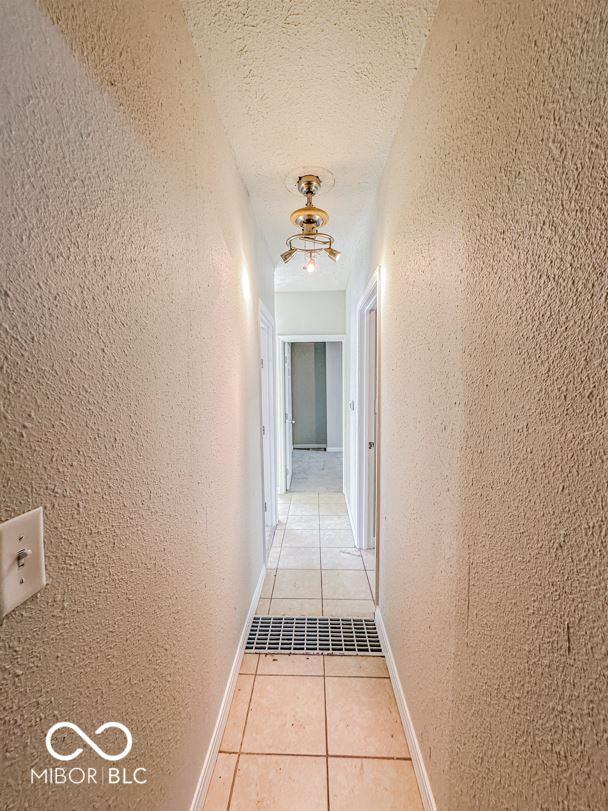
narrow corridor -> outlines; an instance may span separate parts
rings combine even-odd
[[[245,654],[205,805],[205,811],[252,811],[257,808],[278,811],[372,811],[423,811],[411,759],[383,657],[257,655]]]
[[[606,470],[608,403],[608,0],[312,0],[2,0],[0,15],[0,590],[0,811],[578,811],[608,810],[608,482]]]
[[[289,493],[279,496],[279,519],[268,561],[268,571],[257,610],[258,614],[302,616],[327,616],[374,617],[373,595],[375,588],[375,551],[369,550],[359,551],[355,546],[344,496],[339,493]]]

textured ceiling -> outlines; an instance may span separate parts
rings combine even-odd
[[[345,289],[365,212],[379,180],[432,20],[437,0],[339,0],[323,3],[313,0],[302,5],[286,0],[183,0],[186,17],[212,93],[234,149],[239,168],[250,193],[256,217],[276,261],[275,288],[282,290]],[[293,169],[308,166],[327,167],[335,177],[334,189],[316,199],[330,214],[329,230],[344,255],[337,266],[324,256],[316,273],[306,274],[298,257],[285,267],[279,258],[287,236],[294,232],[288,216],[304,199],[289,192],[283,181]]]

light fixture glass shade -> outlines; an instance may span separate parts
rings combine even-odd
[[[316,268],[315,259],[311,256],[308,260],[304,266],[304,270],[305,270],[310,273],[314,272]]]
[[[284,263],[288,263],[294,255],[296,253],[296,249],[292,248],[289,249],[281,254],[281,259],[282,259]]]
[[[341,256],[341,252],[331,247],[329,247],[324,249],[329,258],[334,262],[338,262]]]

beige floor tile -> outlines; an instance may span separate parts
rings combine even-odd
[[[247,711],[254,681],[254,675],[238,675],[236,689],[233,697],[226,725],[220,747],[221,751],[235,752],[239,751],[247,714]]]
[[[293,599],[285,598],[275,599],[271,600],[269,614],[276,616],[323,616],[322,599],[307,598]]]
[[[324,569],[339,570],[363,570],[363,563],[360,552],[355,547],[349,547],[345,548],[323,548],[321,551],[321,567]]]
[[[344,677],[389,677],[388,671],[384,657],[364,656],[325,656],[325,672],[327,676]]]
[[[330,496],[327,497],[319,496],[319,511],[320,515],[348,515],[346,504],[344,497],[338,497]]]
[[[268,615],[269,613],[271,600],[267,598],[260,599],[256,608],[256,615]]]
[[[320,529],[334,529],[351,530],[350,520],[347,514],[343,515],[320,515]]]
[[[277,546],[273,546],[270,550],[267,561],[267,568],[275,568],[277,567],[281,550],[281,545]]]
[[[390,680],[375,678],[360,678],[348,677],[342,678],[326,677],[326,686],[327,726],[329,754],[359,757],[408,757],[408,750],[397,706],[394,697]]]
[[[343,548],[355,546],[353,536],[351,530],[345,530],[329,529],[320,531],[320,541],[322,547],[339,547]]]
[[[291,503],[289,510],[289,518],[296,516],[319,516],[319,508],[317,504],[299,503]]]
[[[258,667],[258,675],[294,675],[323,676],[324,670],[323,656],[317,655],[303,655],[299,654],[289,655],[284,654],[280,655],[267,654],[260,656],[260,663]]]
[[[242,674],[247,674],[251,675],[255,674],[258,661],[258,654],[245,653],[242,660],[240,670],[239,672]]]
[[[310,598],[321,599],[321,570],[290,570],[278,569],[276,578],[273,598]]]
[[[370,599],[371,595],[366,573],[363,571],[336,571],[324,570],[322,573],[323,595],[323,599]]]
[[[329,784],[330,806],[333,811],[419,811],[423,809],[413,767],[411,761],[402,761],[373,759],[329,758]]]
[[[346,517],[348,515],[346,506],[338,505],[340,504],[333,505],[329,504],[319,505],[319,516],[330,516],[342,515]]]
[[[312,676],[256,676],[242,747],[243,751],[256,753],[325,754],[325,719],[323,679]],[[352,679],[361,684],[365,679]],[[382,685],[382,680],[369,680]]]
[[[252,811],[256,809],[268,811],[326,811],[327,803],[326,760],[321,757],[303,757],[279,755],[241,755],[235,779],[231,804],[231,811]]]
[[[311,529],[319,530],[319,517],[316,515],[293,515],[288,518],[286,528],[290,530]]]
[[[290,493],[286,493],[284,494],[279,494],[277,497],[277,503],[280,504],[288,504],[291,502],[292,494]]]
[[[319,504],[319,497],[318,493],[314,492],[299,492],[291,494],[291,504]]]
[[[320,568],[320,551],[319,547],[312,548],[296,547],[282,547],[278,568],[281,569],[304,569],[311,570],[316,568]]]
[[[272,548],[280,547],[282,543],[284,535],[284,529],[277,529],[274,534],[273,541],[271,547]]]
[[[261,598],[270,598],[272,594],[276,570],[272,568],[267,570],[266,576],[264,582],[260,595]]]
[[[312,529],[291,530],[289,529],[285,531],[283,542],[283,547],[319,547],[320,545],[319,529]]]
[[[375,605],[371,599],[363,600],[333,599],[323,599],[323,615],[327,617],[348,617],[373,619],[375,612]]]
[[[204,804],[203,811],[227,811],[233,776],[237,758],[236,754],[219,753],[217,757],[213,772]]]
[[[322,492],[318,494],[319,503],[331,503],[346,504],[345,494],[341,493],[322,493]]]

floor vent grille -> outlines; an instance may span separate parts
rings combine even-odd
[[[245,651],[251,653],[305,654],[362,655],[383,655],[375,621],[371,619],[352,618],[256,616],[252,620]]]

